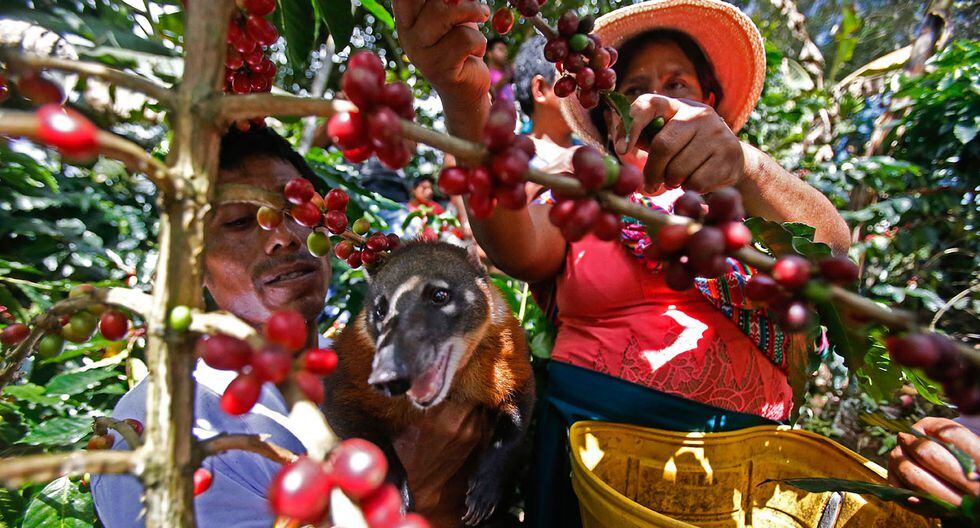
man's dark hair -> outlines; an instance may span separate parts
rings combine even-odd
[[[534,108],[534,101],[531,92],[531,86],[533,78],[538,75],[542,76],[549,85],[553,85],[557,74],[555,66],[544,58],[544,46],[548,41],[542,36],[535,34],[522,44],[514,60],[514,78],[516,97],[523,112],[529,116],[533,114]]]
[[[613,67],[617,75],[617,79],[623,79],[637,53],[645,46],[653,43],[668,42],[676,44],[691,62],[704,96],[714,93],[714,108],[718,108],[723,98],[723,91],[715,73],[714,68],[701,48],[693,38],[681,31],[669,29],[655,29],[640,34],[630,39],[618,48],[618,58],[616,63]],[[590,117],[602,137],[607,139],[608,133],[603,113],[606,106],[604,101],[590,112]]]
[[[289,143],[280,135],[268,127],[252,127],[248,132],[241,132],[235,127],[222,137],[219,159],[219,168],[225,170],[232,170],[241,167],[245,160],[257,156],[263,156],[280,159],[289,163],[297,170],[302,177],[315,184],[319,179],[306,162],[302,155],[295,151]]]

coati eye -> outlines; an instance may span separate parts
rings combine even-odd
[[[378,319],[383,319],[388,312],[388,302],[384,297],[380,297],[376,302],[374,313]]]
[[[450,298],[450,294],[449,290],[442,288],[437,288],[432,291],[431,295],[431,299],[434,304],[439,305],[443,305],[447,303]]]

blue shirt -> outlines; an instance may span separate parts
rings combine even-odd
[[[213,473],[211,488],[195,498],[196,525],[206,527],[231,526],[239,528],[271,527],[275,519],[267,504],[267,490],[280,465],[260,455],[234,450],[206,458],[202,465]],[[258,401],[251,411],[239,416],[228,415],[220,407],[220,395],[238,373],[214,369],[199,361],[194,373],[196,382],[194,436],[199,439],[206,439],[221,433],[259,434],[268,436],[269,441],[299,454],[305,453],[305,449],[298,438],[288,429],[288,409],[282,393],[272,383],[265,383]],[[98,516],[107,528],[144,527],[141,482],[133,475],[93,475],[91,488]],[[145,378],[120,399],[111,416],[117,419],[133,418],[145,424],[145,407],[147,384]],[[113,430],[115,441],[113,449],[129,449],[128,444]],[[320,346],[328,346],[321,338]]]

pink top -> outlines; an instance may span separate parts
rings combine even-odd
[[[655,389],[725,409],[754,414],[774,420],[786,420],[792,408],[792,392],[785,373],[775,366],[737,326],[695,289],[677,292],[667,287],[660,272],[651,271],[619,242],[604,242],[590,235],[578,242],[570,244],[564,267],[556,281],[556,297],[558,334],[551,358],[604,373]],[[679,194],[669,193],[656,198],[672,202]]]

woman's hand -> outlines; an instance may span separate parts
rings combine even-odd
[[[741,143],[721,117],[710,106],[690,100],[676,99],[655,94],[645,94],[638,97],[631,105],[632,122],[627,143],[619,115],[613,114],[610,132],[617,153],[627,162],[642,165],[648,193],[654,191],[662,185],[670,189],[680,187],[706,194],[721,187],[732,186],[741,181],[744,171],[744,159]],[[637,143],[644,128],[658,117],[664,117],[665,125],[653,138],[646,153],[637,149]]]
[[[980,496],[980,484],[976,474],[972,475],[972,480],[966,476],[956,459],[945,448],[930,440],[918,438],[908,434],[898,434],[898,445],[890,453],[888,467],[888,479],[891,484],[916,491],[928,493],[955,505],[959,505],[965,495]],[[926,417],[912,427],[927,435],[955,446],[970,456],[980,465],[980,438],[964,426],[948,419],[932,417]]]
[[[486,50],[487,40],[476,26],[489,19],[490,11],[488,6],[476,0],[462,0],[456,5],[450,6],[443,0],[393,0],[393,8],[400,43],[411,61],[438,92],[446,105],[462,107],[486,97],[490,86],[489,70],[482,58]]]

